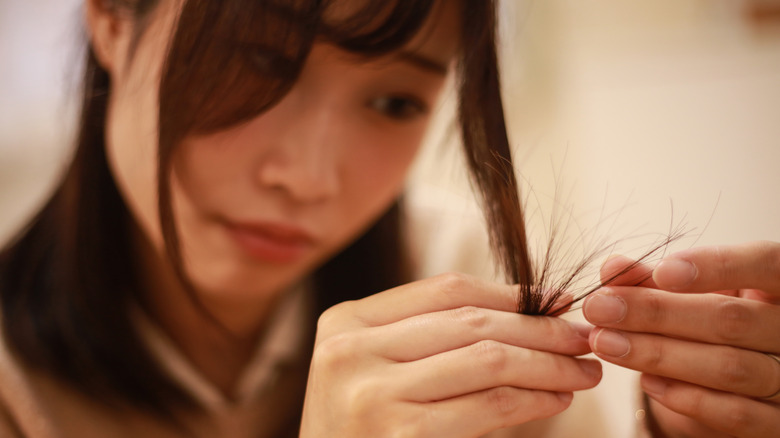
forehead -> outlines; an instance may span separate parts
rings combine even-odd
[[[405,49],[423,54],[430,58],[446,64],[454,57],[460,46],[460,34],[461,20],[457,1],[447,0],[449,1],[439,1],[435,3],[430,14],[420,30],[407,45]]]

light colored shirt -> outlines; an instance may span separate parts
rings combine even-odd
[[[299,366],[307,354],[303,349],[309,328],[303,324],[310,319],[308,291],[298,290],[291,293],[280,305],[253,357],[238,380],[234,398],[228,398],[200,374],[158,326],[139,310],[134,314],[140,334],[163,369],[204,408],[204,413],[185,417],[185,425],[193,432],[186,436],[205,437],[256,438],[270,436],[286,425],[280,412],[295,413],[299,399],[294,388],[304,385],[306,380],[305,370]],[[103,405],[100,400],[87,397],[62,383],[22,367],[4,344],[0,347],[0,438],[55,438],[166,438],[181,437],[183,433],[143,413],[130,408],[119,411]]]

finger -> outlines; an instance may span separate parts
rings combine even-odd
[[[643,389],[649,396],[671,410],[696,420],[707,426],[735,437],[768,438],[777,436],[777,432],[780,428],[780,407],[744,397],[731,393],[718,391],[687,383],[644,374],[640,380]]]
[[[471,345],[482,340],[492,340],[505,344],[569,355],[582,355],[590,352],[588,337],[592,327],[586,324],[569,322],[559,318],[521,315],[513,313],[468,306],[449,310],[414,316],[394,323],[365,329],[360,333],[367,351],[394,361],[405,362],[417,360],[447,351],[453,350]]]
[[[429,404],[422,405],[427,417],[437,418],[435,430],[412,431],[408,434],[401,433],[400,436],[479,437],[492,431],[553,416],[565,410],[571,403],[573,393],[559,393],[521,389],[510,387],[499,387]]]
[[[770,395],[769,391],[777,391],[780,386],[780,371],[776,360],[763,353],[720,345],[704,344],[654,335],[616,331],[609,329],[595,329],[591,336],[591,346],[598,357],[621,366],[643,372],[684,381],[718,390],[738,393],[754,397],[764,397]]]
[[[569,312],[574,304],[571,300],[571,298],[564,295],[564,296],[559,297],[551,308],[550,312],[545,315],[555,317],[563,315]]]
[[[600,282],[605,285],[641,286],[655,288],[656,286],[652,278],[653,269],[648,266],[621,255],[616,255],[607,259],[602,266],[600,270]]]
[[[671,410],[652,398],[648,397],[646,404],[651,420],[654,425],[650,427],[652,432],[650,436],[654,437],[673,438],[703,437],[710,438],[733,438],[733,436],[724,433],[707,426],[703,423],[690,417],[684,415]]]
[[[711,343],[735,346],[753,350],[777,353],[780,349],[780,307],[757,301],[714,294],[680,294],[642,288],[612,286],[599,290],[584,300],[583,313],[587,320],[597,326],[614,328],[626,331],[654,333]]]
[[[404,376],[396,384],[399,397],[409,400],[422,402],[446,399],[501,386],[505,386],[552,391],[570,391],[590,388],[596,385],[601,377],[601,365],[599,361],[588,359],[576,359],[566,356],[515,347],[493,341],[482,341],[470,346],[436,355],[414,362],[401,363],[393,365],[397,375]]]
[[[511,312],[517,311],[518,301],[518,290],[516,286],[504,285],[488,282],[464,274],[450,273],[407,284],[355,301],[341,303],[326,311],[320,318],[318,331],[331,333],[357,327],[376,326],[392,323],[416,315],[468,306]]]
[[[653,272],[653,278],[660,288],[674,291],[701,292],[748,288],[764,290],[780,302],[780,243],[762,241],[730,246],[714,246],[689,249],[671,255],[660,262]]]

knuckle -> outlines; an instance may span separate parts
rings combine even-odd
[[[342,333],[330,337],[320,342],[315,346],[312,360],[317,366],[332,370],[339,369],[345,364],[354,360],[355,353],[360,351],[359,340],[351,333]]]
[[[703,422],[707,422],[708,417],[712,415],[712,410],[707,407],[706,398],[706,391],[702,388],[690,387],[683,389],[677,389],[672,396],[666,397],[666,401],[673,410],[683,415],[697,420]]]
[[[662,370],[665,365],[665,350],[663,342],[652,342],[649,347],[645,349],[646,353],[641,359],[641,364],[644,370],[648,370],[657,374],[657,371]]]
[[[718,338],[722,341],[728,343],[736,342],[750,337],[750,330],[755,318],[754,312],[742,301],[737,299],[725,299],[718,304],[715,312],[716,318],[715,331]]]
[[[720,246],[714,246],[714,264],[716,267],[715,271],[716,279],[718,283],[728,282],[729,279],[733,277],[733,268],[730,257],[728,257],[726,249]]]
[[[725,410],[722,419],[723,422],[722,427],[727,434],[743,434],[747,430],[752,429],[755,424],[752,420],[752,416],[750,411],[744,403],[737,403],[729,409]]]
[[[507,366],[508,356],[506,349],[502,343],[490,340],[484,340],[474,344],[475,352],[486,372],[491,373],[502,373]]]
[[[571,344],[571,339],[576,339],[579,335],[575,332],[573,327],[563,322],[557,318],[543,318],[536,321],[540,326],[542,333],[547,333],[546,340],[551,348],[551,350],[561,350],[566,351]]]
[[[734,390],[742,389],[749,385],[752,376],[748,368],[748,364],[740,350],[730,348],[725,351],[720,363],[718,372],[720,380],[724,383],[727,388]]]
[[[649,293],[646,294],[642,309],[643,322],[645,326],[657,328],[665,322],[668,314],[665,308],[661,293]]]
[[[465,274],[455,272],[451,272],[436,276],[432,279],[436,290],[441,294],[447,297],[462,295],[463,290],[472,286],[474,282],[473,278]]]
[[[454,309],[451,312],[456,321],[473,329],[480,329],[485,328],[488,324],[489,320],[487,312],[483,309],[472,306],[466,306]]]
[[[317,332],[327,332],[332,327],[337,326],[340,321],[347,315],[350,313],[350,310],[353,305],[353,301],[346,301],[335,305],[325,310],[319,317],[317,321]]]
[[[355,415],[367,415],[371,413],[373,408],[376,404],[377,397],[384,393],[383,388],[377,384],[376,379],[364,378],[353,383],[345,392],[345,402],[347,411]]]
[[[334,313],[337,312],[331,307],[323,312],[319,317],[317,321],[317,333],[322,332],[327,330],[327,328],[331,326],[335,317]]]
[[[509,387],[504,386],[491,389],[486,394],[488,406],[499,418],[506,419],[517,410],[519,402],[517,396],[516,391]]]

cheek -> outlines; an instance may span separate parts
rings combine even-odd
[[[381,193],[398,191],[402,185],[407,171],[414,156],[417,148],[407,147],[400,151],[397,145],[372,145],[371,148],[387,148],[381,152],[368,151],[357,155],[354,161],[352,171],[363,183],[359,189],[368,196],[372,192]]]
[[[180,194],[196,208],[205,212],[216,213],[221,209],[228,208],[233,213],[238,213],[234,209],[243,204],[251,203],[257,195],[253,174],[253,167],[256,161],[257,140],[246,130],[237,129],[193,139],[188,139],[178,147],[174,159],[174,175],[179,184]]]
[[[353,208],[360,209],[380,210],[388,206],[400,193],[408,170],[419,148],[424,130],[424,125],[411,129],[401,130],[397,135],[381,136],[373,135],[370,140],[351,147],[345,173],[345,177],[347,189],[352,192],[355,199],[359,199]]]

